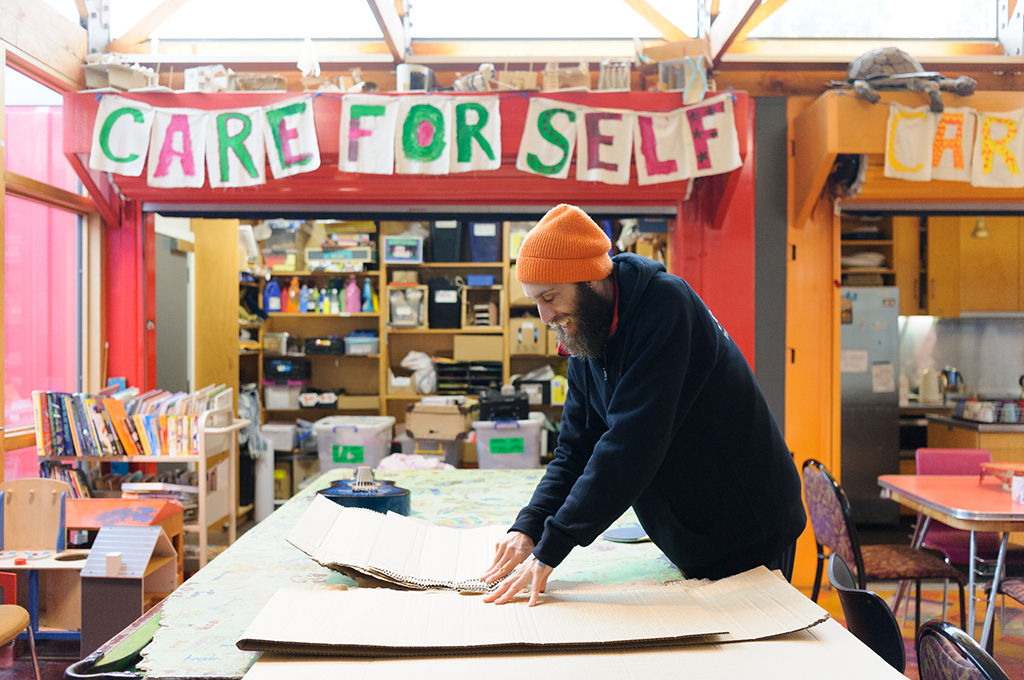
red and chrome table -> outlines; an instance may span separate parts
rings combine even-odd
[[[975,531],[1000,532],[1002,536],[980,642],[984,646],[992,630],[995,608],[995,598],[1004,567],[1006,550],[1010,531],[1024,531],[1024,505],[1013,502],[1011,495],[998,478],[992,477],[928,475],[924,476],[904,475],[883,475],[878,478],[883,496],[953,527],[971,532],[968,611],[969,633],[974,637],[974,606],[976,547]],[[915,548],[919,548],[926,526],[922,526],[915,536]]]

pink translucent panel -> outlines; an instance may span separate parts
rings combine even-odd
[[[31,403],[31,390],[75,392],[78,384],[76,362],[78,350],[77,293],[78,269],[77,254],[78,215],[9,195],[5,196],[4,245],[4,404],[5,426],[7,430],[34,425]]]
[[[37,452],[34,446],[4,452],[4,479],[8,481],[12,480],[39,476],[39,462]]]
[[[62,106],[6,106],[6,169],[11,171],[74,193],[79,193],[75,173],[63,154],[62,133]]]

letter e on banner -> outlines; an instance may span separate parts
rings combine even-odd
[[[978,113],[971,182],[972,186],[1019,188],[1024,187],[1024,175],[1021,171],[1021,164],[1024,160],[1024,109],[995,113]]]
[[[578,138],[576,176],[577,181],[599,181],[610,184],[623,185],[628,184],[630,175],[630,161],[632,153],[633,114],[614,111],[606,111],[594,109],[584,109],[577,121],[577,132]]]
[[[570,162],[577,138],[577,128],[576,124],[578,107],[569,103],[540,98],[531,98],[529,104],[523,133],[517,158],[516,168],[521,171],[562,179],[567,178]]]
[[[638,182],[641,186],[684,180],[690,177],[689,168],[684,138],[690,135],[679,110],[665,113],[638,113],[635,118],[633,139],[635,160]]]
[[[339,170],[347,172],[388,175],[393,174],[395,154],[395,129],[399,105],[398,98],[375,95],[347,95],[343,98],[340,134]]]
[[[735,128],[732,95],[727,93],[706,100],[698,105],[681,109],[689,128],[688,142],[691,176],[698,177],[719,174],[734,170],[742,165],[739,150],[738,136]]]
[[[207,129],[207,112],[189,109],[156,109],[151,137],[148,162],[147,183],[150,187],[167,188],[201,188],[205,182],[205,141]]]
[[[115,95],[104,95],[101,99],[94,126],[89,163],[91,169],[135,177],[141,175],[145,162],[155,110],[148,105]]]
[[[450,165],[450,151],[448,147],[451,133],[452,121],[452,100],[434,96],[399,97],[398,119],[396,127],[396,171],[401,174],[448,174]]]
[[[932,172],[932,154],[935,135],[936,116],[927,106],[915,108],[906,107],[897,103],[891,103],[886,132],[886,147],[884,165],[884,177],[916,181],[930,181]]]
[[[263,108],[266,126],[265,142],[267,156],[274,179],[278,179],[316,170],[320,165],[320,157],[314,122],[312,97],[304,97],[274,104]]]

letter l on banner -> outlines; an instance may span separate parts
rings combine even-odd
[[[682,115],[677,111],[662,113],[638,113],[635,119],[633,141],[638,183],[642,186],[684,180],[690,177],[689,167],[684,138],[689,136],[689,130]]]

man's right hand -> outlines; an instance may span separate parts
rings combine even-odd
[[[503,542],[496,544],[495,557],[489,569],[481,578],[485,583],[492,583],[502,578],[508,574],[517,566],[530,556],[535,545],[532,539],[527,535],[517,531],[510,531]]]

